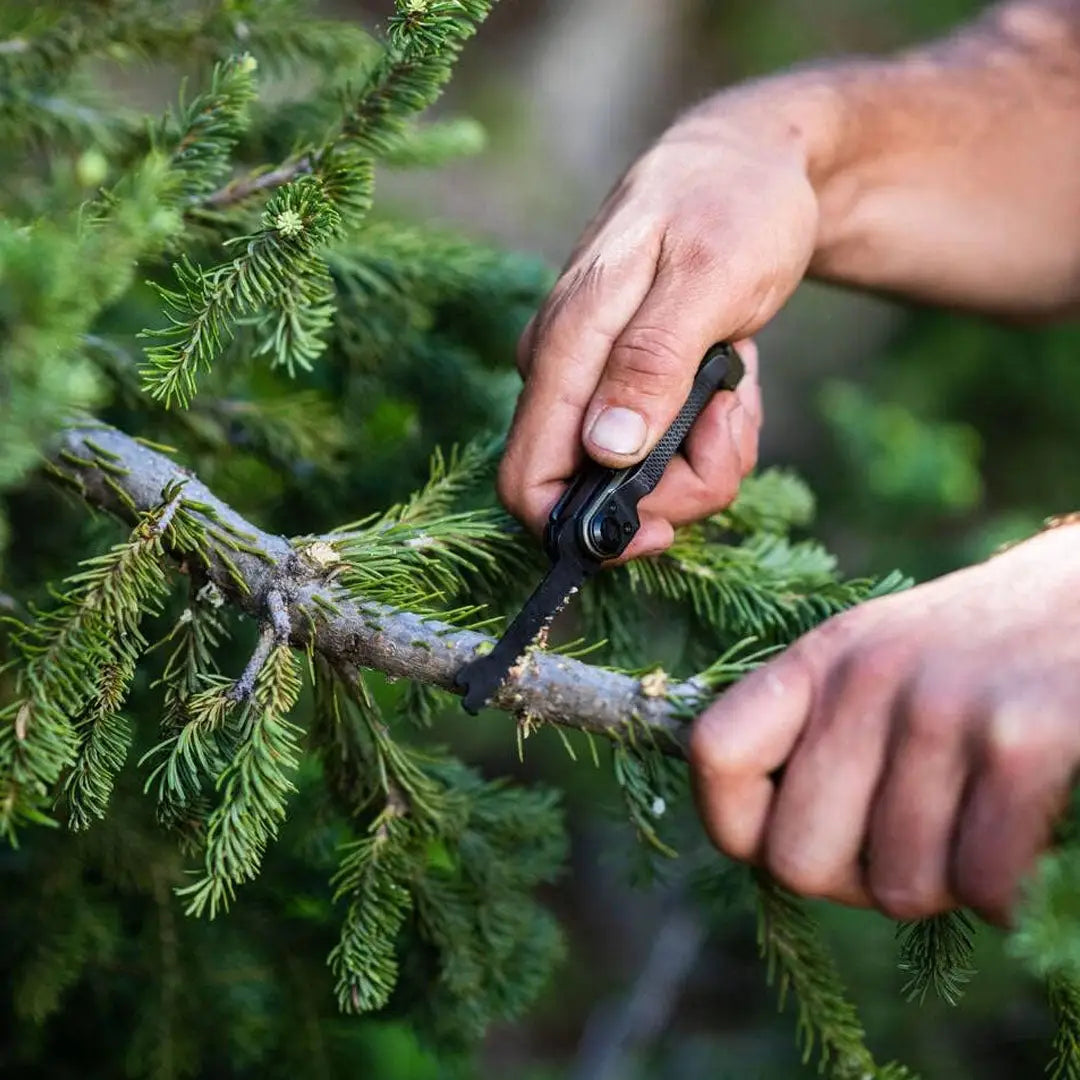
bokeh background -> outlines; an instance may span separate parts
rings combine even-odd
[[[1073,327],[1012,328],[807,283],[760,338],[766,415],[762,463],[795,466],[819,493],[818,533],[825,537],[850,572],[882,573],[896,566],[923,580],[984,556],[1006,539],[1031,533],[1045,515],[1080,505],[1080,447],[1074,435],[1080,402],[1080,336]],[[885,53],[949,31],[987,6],[973,0],[504,0],[470,49],[440,111],[475,115],[490,133],[485,153],[432,174],[384,177],[382,193],[408,212],[541,255],[558,266],[618,175],[679,111],[720,87],[798,63],[857,52]],[[551,898],[570,934],[569,958],[541,1008],[528,1020],[492,1033],[470,1075],[601,1080],[620,1078],[786,1077],[800,1074],[790,1009],[779,1017],[755,953],[750,919],[710,926],[681,901],[677,880],[641,890],[629,882],[633,859],[606,780],[567,761],[555,738],[537,740],[520,765],[501,732],[462,731],[457,734],[487,769],[558,784],[566,791],[574,841],[573,872]],[[875,916],[822,908],[822,916],[880,1057],[898,1056],[930,1078],[1041,1076],[1050,1029],[1040,989],[1019,971],[996,931],[978,932],[978,974],[960,1007],[903,1002],[891,924]],[[449,1066],[420,1055],[400,1075],[437,1077]],[[384,5],[337,3],[335,13],[378,21]],[[393,1076],[387,1056],[372,1075]]]
[[[1080,507],[1080,333],[1075,326],[1010,327],[807,284],[760,337],[766,416],[761,463],[795,467],[820,499],[814,533],[824,538],[850,574],[883,574],[897,567],[922,580],[985,556],[1003,541],[1032,532],[1046,515]],[[681,109],[723,86],[794,64],[856,52],[885,53],[948,31],[984,6],[975,0],[502,0],[465,56],[438,113],[475,116],[489,133],[482,153],[431,172],[381,172],[378,211],[445,225],[506,248],[537,253],[557,268],[617,177]],[[756,952],[751,914],[711,919],[686,901],[679,865],[642,884],[640,856],[611,777],[584,759],[574,763],[550,730],[531,738],[520,761],[511,724],[467,719],[456,709],[437,720],[440,736],[485,773],[560,788],[573,838],[570,871],[545,897],[567,931],[567,959],[540,1003],[526,1019],[493,1030],[474,1056],[450,1056],[422,1045],[408,1026],[381,1019],[335,1019],[335,1038],[348,1047],[358,1075],[379,1080],[718,1080],[771,1080],[801,1075],[792,1009],[779,1013]],[[1022,973],[1000,932],[979,928],[976,975],[961,1005],[905,1003],[891,923],[872,914],[817,907],[880,1060],[899,1057],[929,1080],[998,1080],[1042,1075],[1052,1033],[1041,987]],[[257,1061],[274,1037],[258,1024],[282,1007],[262,969],[230,953],[230,921],[220,920],[222,988],[206,1008],[235,1012],[242,1035],[208,1078],[269,1075]],[[274,906],[245,908],[269,952],[288,954],[289,936],[265,913],[291,904],[297,924],[307,917],[302,891],[283,900],[285,857],[272,852],[263,878]],[[379,461],[380,428],[349,433],[373,459],[373,504],[382,507],[414,486],[416,462]],[[102,1034],[81,1029],[78,1001],[32,1037],[81,1048]],[[379,28],[391,0],[323,0],[324,13]],[[153,108],[175,96],[171,73],[145,75],[123,89]],[[468,409],[446,401],[447,431],[476,422]],[[64,1076],[105,1075],[91,1062],[72,1061]],[[319,1080],[325,1075],[310,1061],[294,1075]],[[317,525],[298,519],[279,526],[300,534]],[[379,422],[405,425],[410,415],[386,412]],[[642,663],[655,658],[656,639],[642,643]],[[312,998],[330,1002],[329,973]],[[126,1030],[127,1012],[109,1021]],[[249,487],[271,480],[257,471]]]

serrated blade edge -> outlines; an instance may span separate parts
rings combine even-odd
[[[455,679],[455,685],[464,691],[463,704],[466,710],[474,715],[494,696],[510,671],[540,634],[552,621],[582,584],[587,576],[587,570],[581,563],[563,558],[555,564],[541,582],[490,653],[471,662],[461,669]]]

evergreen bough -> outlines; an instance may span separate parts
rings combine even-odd
[[[296,0],[204,0],[177,15],[165,0],[0,7],[0,153],[8,176],[0,219],[0,598],[7,612],[0,678],[0,832],[46,871],[59,932],[39,918],[36,949],[18,951],[13,1004],[20,1017],[42,1024],[85,973],[124,952],[120,908],[141,896],[151,912],[133,961],[159,992],[139,1009],[126,1054],[135,1076],[195,1076],[207,1051],[188,1000],[212,982],[201,956],[248,964],[230,921],[201,924],[201,950],[183,952],[174,904],[212,920],[252,889],[266,916],[276,874],[304,882],[288,905],[299,943],[276,971],[313,1018],[332,986],[319,975],[320,928],[336,919],[338,940],[323,951],[341,1011],[400,1014],[447,1043],[467,1041],[533,1003],[563,951],[558,927],[533,894],[564,868],[565,836],[557,796],[486,779],[428,741],[457,667],[486,642],[479,632],[511,609],[540,563],[536,551],[490,499],[490,479],[513,382],[496,364],[550,279],[542,266],[437,230],[372,216],[376,168],[435,164],[483,145],[476,124],[459,118],[421,124],[491,0],[399,0],[382,39],[310,16]],[[517,714],[519,740],[550,722],[611,742],[610,760],[635,830],[663,859],[675,853],[663,829],[667,808],[687,801],[679,748],[686,718],[773,651],[828,616],[905,582],[844,581],[820,544],[790,536],[812,518],[813,498],[794,475],[772,470],[747,481],[734,507],[682,531],[669,552],[604,575],[581,599],[584,639],[606,641],[605,670],[534,650],[495,704]],[[877,1065],[816,924],[800,901],[758,876],[759,945],[771,979],[796,998],[798,1043],[828,1077],[908,1077],[902,1065]],[[1052,1076],[1080,1076],[1077,854],[1067,845],[1039,875],[1014,945],[1048,983],[1058,1027]],[[971,972],[971,924],[959,913],[900,928],[907,994],[957,1000]],[[99,62],[182,61],[198,91],[149,124],[102,96],[90,73]],[[641,668],[641,628],[659,612],[683,640],[678,676]],[[249,1002],[223,1020],[234,1067],[261,1060],[269,1036],[243,1028],[262,1009]],[[709,904],[744,896],[749,874],[713,855],[696,888]],[[303,74],[301,96],[262,105],[262,75]],[[318,1022],[280,1061],[328,1060]],[[111,515],[87,526],[47,485]],[[43,825],[62,824],[86,837],[43,840]],[[273,528],[324,526],[289,541],[250,522]],[[437,445],[489,431],[445,454]],[[376,672],[411,678],[396,692]],[[341,525],[342,507],[364,515]]]

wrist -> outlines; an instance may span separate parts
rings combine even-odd
[[[867,86],[886,79],[889,61],[853,60],[797,70],[743,84],[718,93],[687,112],[666,134],[661,142],[689,141],[748,148],[756,157],[768,156],[799,173],[812,190],[817,202],[817,230],[810,271],[849,235],[853,212],[866,189],[861,161],[874,152],[864,131],[875,123],[867,108]]]
[[[841,65],[790,72],[749,82],[721,91],[688,110],[672,127],[662,141],[702,138],[722,143],[726,141],[751,142],[763,151],[777,155],[798,166],[815,189],[832,175],[841,156],[846,113]]]

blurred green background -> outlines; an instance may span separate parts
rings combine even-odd
[[[882,574],[897,566],[923,580],[986,555],[1003,541],[1032,531],[1047,514],[1080,507],[1080,447],[1075,435],[1080,406],[1080,333],[1074,327],[1010,328],[807,284],[760,338],[766,417],[761,463],[794,466],[819,493],[818,533],[839,554],[846,572]],[[609,187],[677,112],[716,88],[814,58],[891,50],[946,31],[984,6],[971,0],[503,0],[468,51],[438,112],[477,116],[490,134],[481,154],[437,171],[380,175],[380,206],[561,263]],[[539,1007],[525,1020],[492,1031],[475,1057],[451,1058],[422,1047],[408,1028],[382,1019],[336,1021],[335,1038],[347,1045],[359,1075],[379,1080],[519,1077],[525,1080],[776,1078],[800,1075],[791,1010],[779,1016],[755,950],[753,919],[745,914],[714,923],[685,901],[677,868],[648,887],[632,882],[640,861],[609,775],[584,761],[571,763],[555,733],[537,734],[519,762],[511,724],[467,721],[457,710],[436,722],[456,751],[490,776],[509,775],[563,789],[572,838],[571,872],[545,896],[568,933],[568,957]],[[1010,960],[997,931],[978,932],[979,973],[960,1007],[903,1002],[891,923],[874,915],[821,907],[824,921],[879,1058],[899,1057],[929,1080],[1041,1076],[1052,1032],[1041,989]],[[215,1077],[259,1076],[258,1052],[272,1041],[256,1024],[271,984],[232,947],[227,918],[212,927],[221,944],[221,1009],[253,1020]],[[415,482],[415,461],[380,464],[375,503],[383,506]],[[323,3],[326,13],[379,26],[389,3]],[[470,410],[444,407],[448,440],[476,421]],[[299,873],[280,853],[270,858],[263,876],[272,899],[276,874]],[[78,1001],[39,1037],[62,1039],[65,1023],[78,1030]],[[251,900],[247,910],[270,941],[279,926]],[[376,456],[381,432],[373,429],[348,433]],[[378,416],[396,430],[412,416],[388,404]],[[171,73],[164,87],[138,87],[156,101],[175,92]],[[296,1077],[328,1076],[298,1054]],[[310,992],[324,1006],[330,997],[330,975]],[[74,1060],[64,1076],[103,1074]],[[655,657],[659,641],[642,642],[642,663]],[[302,921],[305,895],[288,897]],[[492,408],[508,404],[502,390],[491,394]],[[289,953],[290,940],[272,940],[274,951]],[[97,1034],[78,1031],[80,1047]]]
[[[807,283],[760,338],[766,418],[761,462],[794,465],[820,496],[817,531],[840,554],[845,571],[881,573],[898,566],[922,580],[985,556],[1003,541],[1032,532],[1046,515],[1079,506],[1080,335],[1074,327],[1010,328]],[[441,109],[477,115],[491,135],[487,152],[434,174],[395,178],[393,197],[404,209],[563,262],[579,232],[622,171],[678,111],[719,87],[807,60],[855,52],[884,53],[947,31],[986,6],[971,0],[730,0],[505,0],[472,46]],[[680,901],[679,887],[629,888],[627,833],[615,823],[608,783],[567,761],[554,736],[537,739],[519,767],[501,731],[467,736],[487,768],[550,781],[566,789],[574,842],[573,872],[552,898],[570,934],[569,959],[541,1009],[530,1019],[489,1036],[475,1075],[609,1080],[613,1078],[785,1077],[799,1074],[791,1012],[778,1017],[754,950],[750,919],[710,926]],[[1011,962],[996,931],[979,931],[979,973],[960,1007],[903,1002],[891,924],[871,914],[821,910],[880,1059],[897,1056],[929,1078],[1000,1078],[1042,1075],[1050,1031],[1041,991]],[[426,1076],[446,1075],[433,1061]]]

